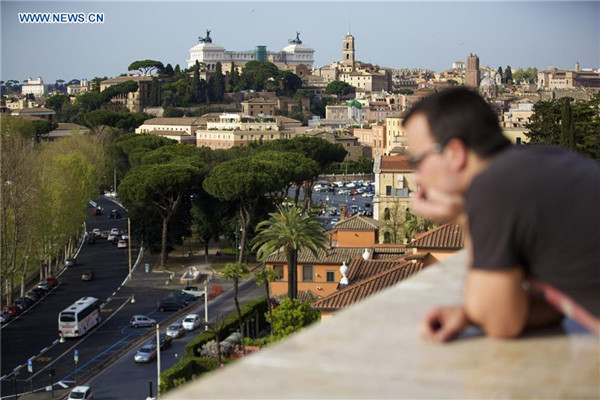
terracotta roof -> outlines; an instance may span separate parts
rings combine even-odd
[[[407,246],[411,247],[422,248],[450,249],[461,249],[464,245],[464,237],[463,232],[459,225],[449,223],[424,233],[409,243]]]
[[[391,259],[396,259],[402,257],[409,251],[404,245],[383,246],[379,245],[373,248],[373,254],[372,259],[376,260]]]
[[[200,124],[200,118],[194,117],[181,117],[177,118],[155,118],[144,121],[143,125],[163,125],[184,126],[191,126]]]
[[[395,171],[414,172],[410,164],[409,160],[407,156],[382,156],[381,161],[380,167],[382,172],[386,171]]]
[[[418,261],[409,261],[402,263],[398,263],[394,266],[384,270],[364,280],[351,284],[345,288],[334,293],[314,303],[313,308],[320,310],[336,310],[347,307],[386,288],[390,287],[407,278],[419,271],[424,267],[423,263]]]
[[[278,116],[274,116],[274,117],[278,123],[302,123],[302,121],[297,120],[284,116],[276,115]]]
[[[145,132],[145,134],[163,136],[196,136],[184,131],[177,131],[157,130],[150,130],[152,131]]]
[[[315,302],[323,297],[309,290],[303,291],[305,290],[298,290],[297,294],[297,298],[300,302],[307,303],[311,303],[311,304]],[[276,297],[278,300],[282,300],[288,297],[287,291],[286,293],[280,295]]]
[[[268,100],[260,98],[255,98],[247,100],[241,102],[241,104],[248,103],[265,104],[269,104],[276,105],[276,101],[272,100]]]
[[[406,263],[404,258],[393,260],[372,260],[374,259],[365,260],[361,257],[352,260],[348,266],[348,272],[347,276],[351,284],[356,283],[380,273],[381,272]]]
[[[86,127],[78,124],[72,123],[58,123],[57,126],[56,130],[77,130],[84,131],[90,130]]]
[[[110,78],[99,82],[102,84],[113,84],[125,82],[130,81],[152,81],[153,77],[151,76],[124,76],[120,77]]]
[[[367,230],[365,231],[378,230],[383,224],[379,221],[375,220],[371,218],[357,214],[347,219],[338,221],[334,226],[334,230]]]
[[[54,110],[43,107],[37,107],[35,108],[24,108],[16,111],[15,113],[19,113],[19,114],[23,113],[32,114],[55,114]]]
[[[298,256],[298,263],[325,264],[331,264],[341,266],[343,262],[349,263],[351,259],[361,257],[364,251],[364,247],[358,248],[346,248],[335,247],[325,250],[318,250],[316,258],[309,249],[304,249],[301,250]],[[274,253],[269,256],[266,261],[268,263],[287,263],[285,252],[283,250]]]

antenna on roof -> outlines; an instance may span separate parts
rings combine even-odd
[[[349,22],[348,36],[349,35],[351,34],[351,22]]]

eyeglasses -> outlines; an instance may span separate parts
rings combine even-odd
[[[442,145],[436,142],[432,147],[432,148],[423,152],[419,154],[412,154],[408,156],[408,159],[412,169],[417,170],[421,162],[426,158],[431,155],[440,153],[443,149]]]

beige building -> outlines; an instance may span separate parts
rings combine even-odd
[[[226,149],[235,146],[245,146],[255,142],[262,142],[282,139],[282,135],[281,128],[275,117],[254,117],[224,113],[217,117],[208,118],[205,130],[201,128],[196,130],[196,143],[198,147],[205,146],[215,149]]]
[[[384,154],[386,147],[386,125],[382,123],[375,123],[368,127],[360,128],[356,128],[352,129],[354,137],[356,137],[361,145],[371,148],[372,157],[375,157]]]
[[[182,117],[180,118],[155,118],[147,120],[139,127],[135,131],[135,133],[157,135],[178,141],[178,143],[196,145],[196,136],[195,131],[201,124],[199,118],[191,117]]]
[[[547,89],[551,90],[558,89],[566,89],[583,88],[600,89],[600,70],[595,71],[590,69],[582,70],[578,61],[574,70],[559,70],[555,68],[552,68],[538,72],[538,78],[537,89]]]
[[[401,242],[399,235],[399,227],[403,223],[405,212],[409,204],[410,198],[410,193],[416,190],[416,184],[414,173],[406,156],[379,156],[375,158],[374,168],[375,180],[375,195],[373,199],[373,218],[379,221],[383,224],[380,230],[379,239],[381,243],[392,243],[396,237],[396,242]]]
[[[19,110],[29,108],[34,108],[38,107],[38,103],[36,101],[28,99],[24,97],[18,99],[14,98],[8,99],[5,101],[5,105],[7,109],[12,110]]]
[[[146,105],[150,95],[150,88],[153,77],[149,76],[145,76],[136,75],[132,76],[127,76],[108,79],[100,82],[100,91],[117,84],[129,81],[134,81],[138,83],[138,89],[137,91],[119,95],[111,99],[111,103],[125,107],[132,112],[143,112],[143,110]]]
[[[480,83],[479,66],[479,59],[477,55],[471,54],[467,59],[466,76],[465,81],[465,85],[478,88]]]
[[[389,155],[394,152],[398,152],[398,149],[402,148],[406,148],[406,138],[405,131],[402,125],[406,112],[399,113],[393,114],[385,119],[386,131],[385,129],[386,137],[386,145],[384,153]]]
[[[82,79],[78,85],[68,85],[67,88],[67,94],[72,95],[76,95],[76,94],[81,92],[85,92],[89,90],[89,83],[86,79]]]
[[[268,115],[272,116],[275,114],[276,101],[267,100],[260,98],[256,98],[241,102],[242,110],[242,114],[255,117]]]

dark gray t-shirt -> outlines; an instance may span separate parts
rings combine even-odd
[[[523,268],[528,276],[552,286],[568,296],[596,317],[600,317],[600,167],[596,162],[557,148],[521,146],[507,149],[493,159],[489,167],[474,179],[466,194],[466,207],[473,244],[473,268],[494,270],[516,268]]]

